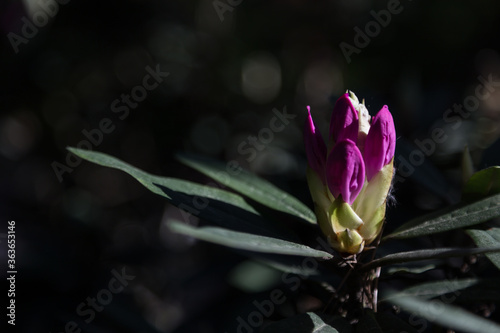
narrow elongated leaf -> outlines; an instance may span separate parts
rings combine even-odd
[[[154,193],[167,198],[172,199],[166,192],[162,190],[160,185],[171,190],[189,195],[199,196],[204,198],[213,199],[227,203],[234,206],[255,214],[259,213],[240,196],[230,192],[221,189],[205,186],[188,181],[175,178],[163,177],[152,175],[128,164],[116,158],[103,153],[68,147],[69,151],[81,158],[99,165],[117,169],[125,172],[133,177],[148,189]]]
[[[268,236],[275,236],[292,240],[299,239],[292,230],[280,227],[263,219],[256,210],[245,201],[240,195],[220,189],[202,185],[180,179],[154,176],[106,154],[73,148],[67,148],[74,154],[84,159],[97,164],[126,172],[152,192],[164,197],[172,204],[180,208],[185,221],[189,221],[193,215],[226,228],[234,229],[240,231],[260,234]]]
[[[420,274],[436,268],[436,265],[432,264],[428,265],[415,267],[401,267],[399,266],[388,268],[386,273],[390,275],[403,273],[416,274]]]
[[[259,262],[272,268],[284,273],[295,274],[305,277],[315,276],[321,273],[316,269],[310,268],[305,265],[303,261],[296,264],[292,264],[263,259],[260,259]]]
[[[196,228],[180,222],[172,221],[169,225],[171,229],[175,232],[213,243],[243,250],[258,252],[314,257],[329,259],[333,256],[326,252],[314,249],[304,245],[290,242],[280,239],[233,231],[227,229],[216,227],[204,227]]]
[[[463,190],[463,194],[464,200],[469,201],[475,200],[496,194],[500,193],[500,166],[494,166],[486,169],[481,170],[472,175],[465,185]]]
[[[500,246],[489,248],[443,248],[419,250],[390,254],[372,261],[361,267],[362,270],[368,270],[376,267],[407,262],[416,261],[454,257],[460,257],[481,254],[491,252],[500,252]]]
[[[500,326],[492,321],[486,319],[473,314],[461,308],[455,306],[444,304],[446,303],[437,300],[429,301],[423,300],[419,298],[408,296],[402,296],[404,297],[391,298],[391,303],[395,304],[408,312],[410,312],[417,316],[439,324],[445,327],[463,332],[480,333],[496,333],[500,332]]]
[[[500,279],[489,279],[470,278],[466,279],[444,280],[419,284],[408,288],[398,292],[382,296],[379,302],[390,302],[392,298],[403,297],[405,296],[418,297],[422,299],[430,299],[446,295],[446,296],[439,299],[449,302],[468,304],[475,302],[496,302],[500,300]]]
[[[500,246],[500,228],[494,228],[488,231],[480,230],[468,230],[466,231],[470,236],[478,247],[487,247]],[[500,269],[500,253],[490,253],[486,254],[487,258],[498,268]]]
[[[288,332],[289,333],[346,333],[351,333],[351,328],[348,322],[344,318],[327,316],[322,314],[321,315],[311,312],[302,314],[279,321],[268,325],[263,331],[263,333]]]
[[[430,282],[417,285],[411,287],[392,295],[387,298],[381,299],[381,301],[389,301],[393,298],[396,298],[406,296],[419,297],[422,299],[429,299],[446,294],[451,293],[458,293],[456,292],[475,285],[480,281],[474,277],[470,279],[452,280],[446,280]]]
[[[204,174],[222,184],[266,206],[276,210],[284,212],[302,219],[310,223],[316,223],[316,218],[314,213],[304,204],[294,197],[278,188],[269,182],[247,171],[240,168],[235,171],[227,165],[214,160],[186,155],[178,155],[178,159],[185,164]]]
[[[282,228],[261,218],[260,214],[239,195],[225,190],[202,185],[180,179],[155,176],[145,172],[115,158],[102,153],[72,148],[68,148],[71,152],[80,157],[96,164],[124,171],[136,179],[149,190],[165,198],[171,203],[181,209],[185,220],[189,221],[192,215],[221,226],[241,231],[273,236],[278,236],[293,240],[298,239],[291,229]]]
[[[495,217],[500,216],[500,194],[495,195],[467,205],[456,208],[452,207],[444,210],[415,219],[405,224],[398,228],[392,233],[384,237],[384,241],[391,238],[402,239],[433,234],[474,225],[484,222]]]

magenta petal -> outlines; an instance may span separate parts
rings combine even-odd
[[[305,145],[306,153],[309,165],[319,176],[323,183],[325,183],[325,168],[327,149],[320,132],[316,130],[310,111],[310,107],[307,105],[308,113],[308,118],[305,125],[304,136]]]
[[[350,139],[355,143],[357,142],[359,125],[358,114],[351,101],[348,94],[346,93],[337,100],[333,109],[332,116],[330,124],[330,137],[333,137],[334,142],[338,142],[346,139]]]
[[[359,194],[363,186],[365,179],[365,168],[362,155],[355,143],[350,140],[343,140],[336,144],[328,157],[326,167],[326,176],[328,187],[336,199],[340,194],[344,201],[351,205]]]
[[[396,139],[396,133],[393,118],[387,106],[384,106],[373,119],[372,123],[365,142],[364,157],[366,168],[367,178],[369,182],[374,176],[378,172],[393,159],[395,151]]]

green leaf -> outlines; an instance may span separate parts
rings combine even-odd
[[[387,274],[391,275],[396,274],[404,273],[413,274],[420,274],[436,268],[436,265],[432,264],[429,265],[412,267],[404,267],[398,266],[392,267],[387,269]]]
[[[168,199],[173,199],[169,195],[162,190],[158,185],[163,186],[174,191],[221,201],[255,214],[259,213],[240,196],[230,192],[221,189],[205,186],[192,182],[174,178],[163,177],[152,175],[128,164],[116,158],[103,153],[90,151],[76,148],[68,147],[69,151],[81,158],[99,165],[120,170],[125,172],[133,177],[152,192]]]
[[[290,263],[283,260],[279,262],[275,260],[262,258],[256,258],[255,260],[269,267],[282,272],[285,273],[300,275],[300,276],[305,277],[317,276],[322,273],[317,269],[310,268],[305,265],[303,260],[299,262]]]
[[[319,315],[309,311],[308,313],[302,314],[279,321],[266,326],[262,332],[266,333],[284,332],[293,333],[351,333],[351,328],[349,324],[344,318],[338,317],[332,317],[321,314]]]
[[[463,191],[463,197],[465,201],[471,201],[483,198],[500,193],[500,166],[494,166],[486,169],[481,170],[472,175],[465,185]]]
[[[500,216],[500,194],[498,194],[464,206],[458,208],[451,207],[444,210],[420,217],[402,225],[389,235],[385,236],[384,240],[393,238],[398,239],[402,239],[438,233],[479,224],[495,217]]]
[[[390,295],[388,298],[381,299],[380,301],[389,301],[393,298],[408,296],[419,297],[423,299],[429,299],[446,294],[451,293],[456,293],[456,292],[470,287],[478,284],[479,280],[475,278],[469,278],[471,279],[451,280],[446,280],[430,282],[417,285],[403,290],[395,294]]]
[[[473,240],[478,247],[487,247],[500,246],[500,228],[493,228],[487,231],[483,230],[466,230],[467,233]],[[485,256],[500,270],[500,253],[490,253]]]
[[[221,184],[230,188],[266,206],[279,211],[284,212],[302,219],[310,223],[316,224],[316,217],[312,210],[294,197],[278,188],[269,182],[241,168],[236,171],[232,171],[229,164],[224,164],[210,159],[186,155],[178,155],[178,159],[183,163],[215,180]]]
[[[314,249],[304,245],[290,242],[280,239],[239,232],[229,230],[217,227],[204,227],[196,228],[181,222],[171,221],[169,227],[175,232],[213,243],[238,249],[257,252],[314,257],[329,259],[333,256],[326,252]]]
[[[278,235],[292,239],[296,238],[289,229],[278,229],[276,225],[262,219],[257,211],[244,200],[240,195],[221,189],[203,185],[179,179],[155,176],[134,167],[118,159],[102,153],[72,148],[67,149],[74,154],[88,161],[104,166],[124,171],[136,179],[149,190],[169,200],[169,202],[183,210],[184,218],[189,221],[191,214],[222,226],[247,232],[256,232],[261,234],[277,236]]]
[[[500,252],[500,246],[489,248],[443,248],[419,250],[390,254],[372,261],[366,264],[359,269],[364,270],[369,270],[376,267],[400,263],[416,261],[454,257],[460,257],[481,254],[491,252]]]
[[[413,314],[451,329],[458,330],[462,332],[481,333],[491,333],[500,332],[500,326],[492,321],[486,319],[473,314],[461,308],[443,303],[437,300],[427,301],[415,297],[407,296],[392,298],[390,302]]]
[[[396,293],[381,296],[380,302],[390,302],[392,298],[403,297],[405,296],[418,297],[422,299],[430,299],[446,295],[446,296],[440,299],[450,302],[468,304],[479,301],[484,302],[497,302],[500,298],[500,279],[481,279],[475,278],[459,279],[453,280],[446,280],[424,283],[413,286]]]

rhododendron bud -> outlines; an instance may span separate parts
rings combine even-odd
[[[365,105],[359,101],[355,94],[350,92],[340,97],[335,104],[330,125],[330,145],[328,149],[317,131],[308,108],[308,117],[305,128],[304,137],[308,162],[307,179],[314,205],[318,223],[322,231],[327,237],[331,246],[341,253],[356,254],[362,251],[364,247],[374,241],[381,232],[385,217],[386,203],[394,172],[393,164],[396,138],[393,120],[388,108],[384,106],[375,117],[371,118]]]
[[[330,136],[333,140],[334,143],[338,142],[345,139],[349,139],[355,143],[357,142],[359,126],[358,112],[356,110],[348,93],[346,93],[338,99],[333,109],[330,125]]]
[[[378,172],[393,159],[395,151],[395,145],[396,137],[394,124],[392,116],[387,106],[384,106],[373,119],[370,129],[366,138],[364,153],[364,156],[366,167],[367,178],[369,182],[374,176]]]
[[[341,198],[350,205],[353,203],[363,186],[365,179],[365,168],[362,155],[353,141],[347,139],[337,143],[332,150],[328,157],[326,167],[326,176],[328,187],[335,198],[341,197]]]

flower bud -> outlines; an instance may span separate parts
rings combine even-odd
[[[366,138],[364,150],[364,159],[366,168],[367,180],[370,181],[374,176],[378,172],[393,159],[395,151],[396,136],[394,124],[392,116],[387,106],[384,106],[373,119],[370,129]]]
[[[308,118],[304,136],[308,161],[307,178],[319,226],[328,239],[332,247],[341,253],[358,254],[367,245],[374,241],[381,232],[385,217],[386,201],[391,185],[394,169],[393,165],[396,139],[394,123],[387,106],[383,107],[375,117],[371,118],[365,105],[350,91],[340,97],[335,104],[330,125],[330,145],[327,150],[319,132],[317,132],[308,107]]]
[[[329,155],[327,160],[326,169],[326,176],[328,187],[335,198],[341,196],[342,200],[346,202],[350,205],[353,203],[363,186],[365,178],[365,168],[362,156],[359,150],[353,141],[347,139],[337,143]]]
[[[346,93],[338,99],[333,109],[330,125],[330,138],[336,143],[345,139],[349,139],[355,143],[357,142],[359,125],[358,113],[354,106],[352,101],[349,97],[349,93]]]

